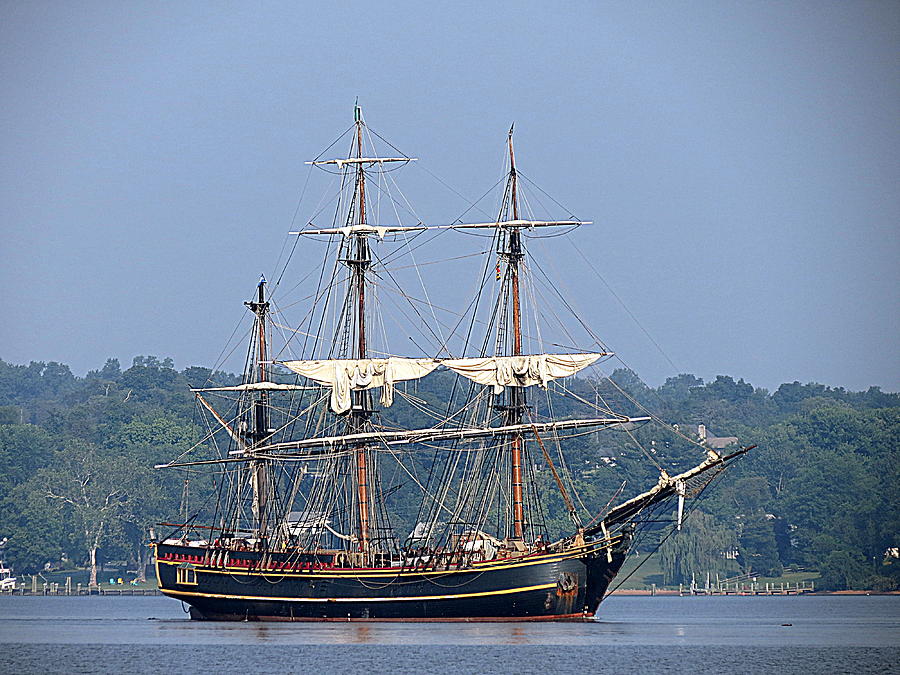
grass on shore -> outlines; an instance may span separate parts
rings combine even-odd
[[[650,590],[655,583],[658,590],[666,588],[677,589],[678,585],[664,586],[663,581],[663,574],[658,555],[651,555],[648,560],[645,554],[639,555],[630,555],[618,576],[613,582],[612,587],[622,590]],[[793,584],[808,582],[817,580],[820,576],[819,572],[806,570],[802,571],[787,571],[779,577],[755,577],[744,581],[743,583],[754,581],[758,584]],[[705,585],[705,574],[698,575],[696,581],[698,585]],[[737,576],[741,573],[736,570],[732,576]]]

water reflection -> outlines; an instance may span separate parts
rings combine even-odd
[[[633,624],[618,622],[558,623],[482,622],[451,623],[355,622],[333,622],[325,623],[309,622],[265,623],[194,621],[186,619],[170,619],[148,622],[151,633],[155,633],[159,641],[193,644],[213,643],[268,644],[373,644],[396,645],[431,644],[440,645],[495,645],[588,644],[613,636],[628,636],[641,632],[641,628]]]
[[[515,624],[510,633],[510,644],[525,644],[529,642],[527,633],[520,624]]]
[[[364,644],[370,642],[372,637],[372,628],[366,624],[355,624],[354,627],[352,643],[357,643]]]
[[[268,625],[261,623],[255,626],[254,634],[257,641],[264,643],[269,642],[270,640],[268,629]]]

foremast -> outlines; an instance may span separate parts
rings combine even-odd
[[[259,281],[255,300],[244,303],[254,313],[255,364],[251,360],[248,376],[249,383],[263,383],[267,381],[266,367],[269,361],[266,329],[270,304],[266,298],[266,281],[263,275]],[[269,498],[271,490],[268,460],[255,458],[249,463],[252,492],[252,510],[258,538],[264,542],[268,536],[269,525],[268,520],[269,506]],[[261,388],[253,400],[250,424],[246,426],[246,440],[251,454],[269,435],[269,392]]]

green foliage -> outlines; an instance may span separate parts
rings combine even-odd
[[[55,448],[55,438],[44,429],[29,424],[0,425],[0,484],[0,495],[8,495],[14,487],[28,480],[38,469],[47,464]]]
[[[136,487],[134,475],[143,473],[139,467],[132,467],[117,455],[79,439],[72,439],[64,448],[55,454],[49,466],[39,470],[35,477],[35,491],[57,506],[60,514],[71,522],[72,527],[83,536],[88,555],[92,560],[97,550],[120,532],[122,515],[126,510],[130,489]]]
[[[870,581],[869,571],[865,565],[865,561],[859,553],[842,550],[832,550],[825,558],[820,568],[821,575],[820,586],[835,590],[857,590],[868,586]]]
[[[722,554],[736,551],[744,572],[759,575],[777,574],[783,565],[799,565],[822,572],[818,588],[900,588],[900,563],[881,564],[886,548],[900,546],[900,396],[874,387],[857,393],[818,384],[785,383],[772,394],[724,374],[707,383],[687,373],[671,378],[658,388],[647,387],[632,371],[619,369],[609,381],[570,380],[567,392],[551,386],[549,399],[534,397],[534,416],[573,417],[584,413],[583,401],[636,415],[643,405],[679,428],[679,433],[695,438],[697,424],[705,424],[712,435],[737,436],[742,444],[759,444],[704,496],[707,500],[663,546],[664,573],[669,583],[689,583],[691,575],[738,572],[737,563]],[[152,465],[178,456],[199,440],[189,387],[238,384],[239,377],[196,366],[177,372],[171,360],[139,355],[125,371],[115,358],[81,378],[60,363],[0,364],[0,538],[10,538],[3,554],[22,574],[65,558],[84,565],[96,540],[99,560],[123,559],[135,565],[141,557],[148,524],[179,519],[185,474],[152,470]],[[672,473],[696,464],[703,455],[694,443],[652,424],[631,431],[649,457],[622,430],[582,434],[563,442],[565,462],[549,447],[585,522],[598,513],[625,482],[619,501],[656,483],[659,465]],[[384,425],[409,426],[429,424],[446,409],[447,394],[457,385],[449,373],[437,372],[423,380],[400,385],[394,406],[382,416]],[[571,532],[573,527],[551,475],[537,449],[531,458],[551,537]],[[418,508],[413,477],[385,459],[385,488],[403,487],[388,498],[400,531],[414,526]],[[211,502],[214,480],[189,474],[190,513]],[[426,452],[411,465],[411,474],[424,479],[428,474]],[[92,474],[80,496],[78,483]]]
[[[133,367],[123,372],[115,359],[108,360],[103,368],[78,379],[62,364],[35,362],[23,367],[0,362],[0,536],[9,538],[2,555],[22,573],[39,571],[45,563],[60,564],[61,559],[86,565],[94,548],[100,559],[123,559],[134,564],[143,554],[148,524],[178,516],[183,485],[180,475],[152,470],[153,464],[175,457],[197,441],[197,430],[192,422],[193,408],[188,391],[188,376],[213,378],[233,385],[236,377],[193,368],[178,374],[169,358],[138,357]],[[209,497],[209,487],[196,486],[192,492],[197,503]]]
[[[777,577],[781,575],[784,570],[780,559],[774,531],[774,518],[770,519],[765,514],[757,513],[747,518],[742,524],[739,542],[739,561],[746,575]]]
[[[10,425],[20,423],[22,414],[21,408],[17,406],[10,405],[6,406],[0,406],[0,425]]]
[[[665,584],[687,584],[691,582],[692,574],[696,578],[705,573],[725,575],[734,570],[733,563],[721,554],[736,548],[735,531],[724,521],[697,509],[686,520],[681,531],[673,534],[665,540],[660,548],[660,559]]]
[[[8,562],[12,563],[17,571],[24,573],[39,572],[47,561],[58,561],[80,547],[79,533],[74,530],[55,504],[51,503],[46,497],[37,478],[32,479],[12,489],[3,500],[3,536],[9,539],[4,551]]]

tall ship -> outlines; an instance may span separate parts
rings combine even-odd
[[[592,382],[581,372],[613,356],[576,312],[560,318],[571,307],[561,287],[549,282],[530,250],[531,239],[549,239],[588,224],[578,219],[536,219],[524,191],[510,130],[504,150],[505,175],[498,183],[492,216],[437,225],[422,222],[396,187],[393,171],[413,161],[367,126],[357,106],[354,122],[339,140],[349,149],[336,160],[320,154],[309,166],[330,176],[334,207],[318,206],[306,226],[293,233],[286,260],[320,251],[324,262],[294,272],[287,264],[272,284],[262,277],[247,302],[246,364],[240,384],[209,383],[193,390],[206,432],[203,442],[160,468],[211,472],[210,505],[200,514],[160,525],[152,543],[160,592],[188,604],[192,619],[290,621],[446,621],[591,620],[629,553],[636,533],[668,502],[680,523],[685,499],[697,494],[744,449],[728,455],[699,447],[696,466],[675,473],[660,469],[657,481],[628,499],[614,491],[605,507],[592,514],[582,501],[565,455],[590,435],[616,430],[631,434],[654,417],[614,412],[602,397],[579,394],[572,382]],[[443,273],[428,277],[433,264],[416,259],[430,247],[452,260]],[[307,288],[295,304],[281,300],[287,286]],[[453,238],[465,236],[475,251],[461,256]],[[461,257],[478,264],[471,279],[460,273]],[[547,508],[551,500],[565,510],[564,526]],[[442,293],[459,305],[447,309],[431,296]],[[571,324],[586,338],[583,350],[575,346]],[[561,395],[578,404],[560,412]]]

